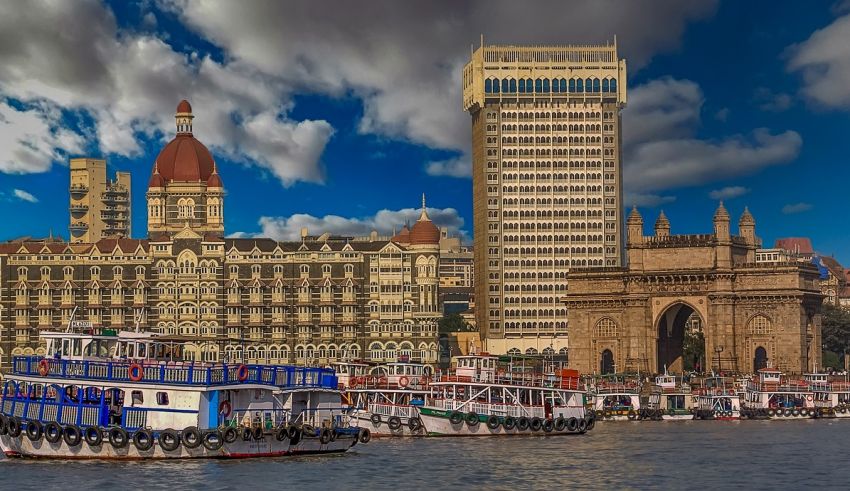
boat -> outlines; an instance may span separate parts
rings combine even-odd
[[[818,413],[814,404],[814,396],[808,381],[792,379],[784,376],[780,370],[768,367],[760,369],[747,383],[744,402],[744,413],[746,417],[786,420],[795,419],[804,419],[816,417]]]
[[[639,419],[662,421],[690,420],[694,419],[694,397],[690,385],[684,382],[681,377],[669,374],[665,371],[663,375],[656,376],[649,396],[647,405],[639,410]]]
[[[741,419],[742,412],[741,401],[741,396],[736,386],[735,380],[729,377],[711,375],[701,380],[700,384],[694,391],[696,399],[694,415],[694,419],[701,420],[736,420]]]
[[[815,417],[840,418],[846,418],[850,417],[850,384],[847,380],[833,381],[829,381],[829,374],[814,373],[810,374],[804,374],[804,379],[808,384],[813,396],[813,404],[815,412]]]
[[[430,393],[426,402],[417,409],[428,436],[470,436],[549,435],[583,434],[595,427],[595,413],[586,409],[586,395],[581,386],[578,371],[566,369],[531,371],[508,364],[507,369],[499,368],[500,358],[485,353],[456,357],[456,367],[435,379],[430,385]]]
[[[348,414],[352,425],[368,429],[373,437],[406,436],[425,436],[426,432],[419,417],[418,408],[424,404],[429,394],[429,385],[433,378],[434,371],[430,365],[400,361],[370,367],[364,364],[338,363],[333,365],[338,373],[352,373],[348,378],[343,400],[351,408]]]
[[[638,379],[625,375],[612,374],[603,376],[596,380],[591,381],[588,385],[592,408],[599,417],[600,421],[634,421],[640,419],[641,413],[641,400],[640,396],[642,385]]]
[[[336,453],[345,452],[359,442],[369,442],[369,432],[350,425],[343,414],[336,375],[330,369],[279,365],[206,363],[183,359],[185,341],[152,333],[93,329],[87,333],[63,332],[41,332],[49,357],[16,356],[4,380],[0,405],[0,448],[8,457],[116,459],[237,458]]]

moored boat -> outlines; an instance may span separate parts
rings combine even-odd
[[[592,408],[601,421],[634,421],[640,419],[641,411],[641,401],[640,397],[641,385],[638,379],[623,375],[605,375],[587,385]]]
[[[641,409],[639,415],[643,419],[671,421],[684,420],[690,420],[694,418],[694,398],[691,387],[679,377],[665,373],[654,378],[654,384],[646,407]]]
[[[783,420],[812,418],[817,416],[818,412],[814,404],[814,396],[809,383],[804,380],[792,379],[784,376],[780,370],[769,368],[761,368],[748,382],[746,388],[743,413],[747,417],[776,419]]]
[[[581,434],[594,428],[595,413],[586,409],[585,393],[580,387],[579,372],[564,369],[538,372],[514,369],[510,364],[506,370],[499,370],[499,357],[482,354],[457,357],[456,369],[434,380],[430,386],[430,394],[424,405],[417,409],[428,436],[483,436]]]
[[[694,413],[694,419],[701,420],[737,420],[741,418],[742,411],[740,394],[735,385],[735,381],[731,378],[712,375],[704,378],[694,392],[696,399]]]
[[[336,376],[330,369],[277,365],[200,363],[182,359],[182,341],[149,333],[124,331],[93,334],[49,332],[41,334],[52,357],[19,356],[13,359],[12,370],[5,377],[0,408],[0,447],[7,456],[56,458],[137,459],[160,458],[237,458],[344,452],[359,441],[369,441],[369,432],[350,426],[343,416]]]

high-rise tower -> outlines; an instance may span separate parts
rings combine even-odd
[[[70,201],[69,205],[70,219],[70,243],[92,243],[107,237],[129,237],[131,233],[131,177],[129,172],[116,172],[116,179],[110,180],[107,176],[106,161],[102,159],[84,158],[75,158],[70,160]]]
[[[482,46],[473,53],[463,72],[463,106],[472,116],[472,146],[477,322],[486,340],[486,350],[496,353],[565,353],[568,345],[565,309],[558,299],[567,292],[566,275],[571,269],[622,265],[623,250],[620,112],[626,102],[626,63],[617,56],[616,40],[613,45],[529,46]]]

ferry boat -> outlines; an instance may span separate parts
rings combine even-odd
[[[429,385],[433,378],[433,369],[430,365],[400,361],[372,367],[362,364],[337,363],[333,366],[340,373],[350,373],[343,397],[344,402],[350,406],[349,419],[352,425],[369,429],[372,436],[379,437],[394,436],[425,436],[426,432],[419,415],[417,408],[424,404],[429,393]]]
[[[745,415],[759,418],[780,419],[803,419],[816,417],[818,412],[814,403],[814,395],[808,383],[804,380],[795,380],[784,377],[781,371],[771,368],[762,368],[747,383],[745,395]]]
[[[585,393],[580,387],[580,377],[577,371],[562,369],[557,371],[529,372],[511,366],[505,371],[498,369],[500,358],[483,353],[478,355],[458,356],[455,370],[434,380],[430,385],[430,393],[425,403],[418,410],[427,434],[433,436],[478,436],[582,434],[594,428],[596,415],[586,409]]]
[[[183,360],[183,344],[180,340],[144,332],[103,330],[97,333],[45,332],[41,334],[52,357],[14,356],[11,371],[5,375],[0,406],[0,449],[9,457],[124,459],[173,458],[242,458],[344,452],[359,442],[369,442],[369,432],[349,425],[343,416],[337,378],[331,369],[275,365],[203,363]]]
[[[742,418],[741,396],[732,378],[712,375],[702,379],[700,386],[693,391],[696,397],[694,419],[701,420],[737,420]]]
[[[694,397],[690,385],[685,383],[681,378],[674,375],[670,375],[666,373],[656,377],[646,407],[640,409],[639,414],[640,419],[653,420],[692,420],[694,416]]]
[[[641,385],[639,381],[624,375],[607,375],[589,383],[589,391],[592,408],[602,421],[632,421],[640,419],[641,413],[641,401],[640,397]]]
[[[850,417],[850,382],[846,381],[830,381],[828,374],[813,373],[804,375],[804,380],[809,383],[809,388],[812,392],[815,417],[844,418]]]

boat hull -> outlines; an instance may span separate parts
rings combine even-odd
[[[157,443],[148,450],[140,451],[131,442],[125,448],[117,448],[105,441],[101,445],[91,446],[84,442],[72,448],[62,441],[55,443],[50,443],[43,439],[32,441],[23,434],[17,438],[6,435],[0,436],[0,448],[7,457],[55,458],[60,459],[95,459],[118,460],[162,459],[241,458],[278,457],[290,455],[333,453],[345,452],[356,443],[356,436],[340,436],[334,441],[323,445],[318,438],[306,438],[294,445],[285,440],[280,443],[272,436],[256,441],[243,441],[239,439],[232,443],[225,443],[219,450],[209,450],[201,446],[191,449],[181,445],[174,451],[165,451]]]
[[[369,429],[372,437],[423,437],[428,435],[424,425],[420,424],[416,430],[411,430],[408,417],[399,417],[401,424],[399,428],[394,429],[390,428],[389,423],[384,416],[379,423],[372,422],[372,417],[373,413],[365,411],[359,411],[349,415],[349,422],[350,426]]]
[[[450,412],[436,409],[420,408],[419,413],[428,436],[437,436],[442,437],[453,436],[476,437],[517,436],[525,435],[546,436],[583,434],[593,428],[593,423],[583,431],[570,431],[566,429],[562,431],[553,430],[548,433],[542,429],[535,431],[530,428],[522,430],[516,427],[508,430],[501,424],[495,428],[491,428],[483,421],[470,426],[465,420],[457,424],[451,422],[449,417]]]

